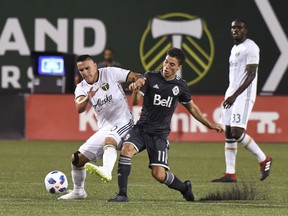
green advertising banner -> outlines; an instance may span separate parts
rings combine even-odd
[[[243,0],[239,1],[229,0],[166,0],[147,0],[143,1],[135,0],[88,0],[84,1],[66,0],[59,1],[55,0],[44,1],[40,0],[2,0],[0,10],[0,93],[17,92],[30,92],[33,78],[30,56],[31,51],[55,51],[77,55],[90,54],[98,62],[102,60],[102,53],[106,46],[114,49],[116,60],[121,63],[123,68],[130,69],[142,73],[156,69],[160,69],[167,50],[170,46],[181,47],[188,58],[179,74],[187,81],[193,94],[224,94],[228,84],[228,60],[233,41],[230,34],[230,26],[233,19],[240,17],[248,22],[248,37],[254,40],[260,48],[260,60],[258,90],[260,94],[288,94],[288,75],[287,71],[288,59],[288,0]],[[66,73],[74,73],[73,70]]]

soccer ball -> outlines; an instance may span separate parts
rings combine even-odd
[[[48,192],[53,194],[65,192],[68,186],[67,176],[66,178],[65,174],[60,171],[56,170],[53,170],[55,171],[52,171],[46,175],[44,182],[45,187]]]

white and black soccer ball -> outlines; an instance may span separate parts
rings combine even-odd
[[[52,171],[46,175],[44,182],[45,187],[48,192],[54,194],[58,193],[62,193],[67,190],[68,185],[68,181],[66,175],[62,172],[57,170],[53,170],[55,171]]]

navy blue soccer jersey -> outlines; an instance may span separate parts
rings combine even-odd
[[[137,124],[141,126],[146,133],[153,134],[157,134],[161,135],[168,136],[170,129],[170,125],[172,116],[178,103],[179,102],[183,104],[191,102],[191,96],[189,88],[185,80],[177,76],[172,80],[167,80],[162,76],[161,71],[156,71],[154,72],[149,72],[145,74],[146,80],[145,85],[139,90],[143,96],[143,104],[140,118]]]

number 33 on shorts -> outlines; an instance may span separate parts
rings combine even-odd
[[[239,114],[232,114],[232,122],[235,123],[240,123],[241,119],[241,115]]]

